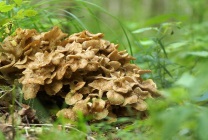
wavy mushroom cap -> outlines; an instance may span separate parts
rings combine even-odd
[[[137,111],[141,112],[147,110],[147,105],[145,101],[147,98],[151,98],[155,96],[157,92],[156,85],[151,79],[145,80],[140,76],[151,71],[149,70],[142,70],[137,65],[129,63],[131,60],[135,60],[135,58],[131,56],[125,51],[119,51],[118,46],[104,39],[102,33],[93,34],[88,31],[73,34],[69,36],[61,31],[58,27],[54,27],[53,29],[47,32],[39,33],[35,30],[23,29],[17,29],[15,35],[7,37],[0,45],[0,72],[5,76],[9,76],[14,74],[20,77],[16,77],[22,85],[25,100],[35,98],[39,94],[58,95],[64,98],[65,102],[69,107],[58,111],[57,116],[62,116],[69,119],[74,120],[77,118],[76,113],[81,112],[85,115],[91,115],[93,119],[100,120],[108,117],[111,121],[115,121],[117,114],[113,111],[118,108],[132,108]],[[123,113],[128,115],[128,112]]]

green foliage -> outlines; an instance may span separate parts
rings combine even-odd
[[[16,5],[21,6],[22,2],[22,0],[14,0],[15,4],[18,4]]]
[[[82,133],[75,131],[77,130],[70,129],[67,131],[63,130],[51,129],[49,130],[45,129],[41,135],[39,137],[40,140],[52,140],[63,139],[74,140],[78,139],[81,140],[85,140],[85,135],[82,134]],[[47,134],[50,133],[50,135]]]
[[[1,41],[7,36],[11,34],[17,28],[22,26],[18,24],[21,23],[20,20],[30,18],[37,15],[37,11],[34,10],[30,8],[25,7],[25,5],[29,7],[28,2],[24,2],[23,4],[22,0],[19,0],[9,1],[4,0],[0,2],[0,13],[3,13],[1,14],[0,15],[0,20],[1,18],[0,25],[0,41]]]
[[[11,11],[14,7],[15,5],[14,4],[10,5],[9,3],[7,6],[6,2],[2,1],[1,3],[0,1],[0,12],[6,12]]]
[[[2,132],[0,132],[0,138],[1,140],[5,140],[4,135],[3,136]]]
[[[159,88],[166,88],[171,86],[172,82],[178,77],[175,73],[173,77],[173,75],[174,71],[172,70],[178,67],[178,66],[169,59],[169,54],[166,47],[164,42],[165,42],[168,37],[172,36],[173,33],[175,29],[179,28],[181,23],[179,22],[172,22],[168,23],[164,23],[162,24],[158,27],[149,27],[138,29],[132,32],[135,34],[139,34],[140,36],[138,42],[139,50],[134,50],[136,51],[134,52],[139,51],[139,53],[134,53],[137,59],[137,63],[140,65],[144,65],[144,67],[148,67],[149,69],[154,70],[153,73],[154,73],[153,78],[157,83]],[[143,39],[140,34],[144,35]]]

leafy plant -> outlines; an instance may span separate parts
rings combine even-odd
[[[1,20],[0,25],[0,41],[2,41],[5,37],[9,35],[13,32],[15,28],[19,27],[19,24],[21,20],[32,17],[36,15],[37,15],[37,11],[34,10],[30,8],[25,8],[25,4],[26,6],[28,2],[24,2],[21,0],[16,0],[12,1],[8,0],[2,0],[4,1],[0,1],[0,13],[4,13],[0,15]],[[16,27],[13,27],[14,26]]]
[[[167,38],[170,38],[177,26],[178,29],[180,25],[180,22],[174,23],[175,22],[170,23],[164,23],[159,26],[161,27],[150,27],[138,29],[132,32],[135,34],[141,34],[145,36],[142,39],[141,36],[139,41],[137,42],[139,50],[140,53],[135,53],[137,59],[137,63],[140,64],[144,64],[148,66],[143,66],[149,68],[153,70],[153,79],[155,79],[156,80],[159,87],[160,88],[166,88],[171,86],[171,83],[173,83],[177,77],[176,72],[175,74],[174,69],[177,69],[178,66],[169,59],[169,53],[167,50]]]

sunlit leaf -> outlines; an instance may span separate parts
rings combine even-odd
[[[16,19],[22,19],[26,17],[31,17],[37,15],[37,11],[29,9],[27,10],[21,10],[23,9],[19,10],[15,16]]]
[[[201,57],[208,57],[208,51],[196,51],[194,52],[187,52],[187,55],[191,55]]]
[[[165,22],[160,25],[164,28],[171,27],[175,26],[180,27],[182,23],[180,22]]]
[[[6,12],[11,11],[14,7],[16,5],[6,5],[6,3],[4,2],[0,2],[0,12]]]
[[[166,49],[167,53],[171,52],[175,52],[181,49],[183,49],[181,48],[188,44],[188,41],[182,41],[180,42],[176,42],[172,43],[169,45],[168,45]]]
[[[14,1],[19,7],[22,3],[22,0],[14,0]]]
[[[154,45],[156,43],[152,40],[141,40],[140,42],[143,46],[147,46]]]
[[[188,87],[192,86],[192,85],[194,81],[194,77],[188,73],[184,73],[178,81],[176,81],[176,85],[185,86],[183,87]]]
[[[9,22],[11,20],[8,18],[4,18],[6,19],[1,19],[0,22],[0,26],[1,26]]]
[[[158,28],[154,27],[146,27],[148,28],[144,28],[138,29],[132,32],[133,33],[142,33],[148,31],[153,31],[151,30],[156,31],[158,31]]]
[[[28,17],[34,16],[38,14],[38,12],[34,10],[30,9],[26,10],[24,10],[24,15]]]
[[[24,12],[23,14],[24,11],[23,10],[19,10],[15,16],[14,17],[14,18],[19,19],[20,19],[24,18]]]

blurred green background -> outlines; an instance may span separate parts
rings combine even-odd
[[[166,140],[170,139],[177,140],[195,140],[208,140],[208,123],[207,119],[208,113],[208,76],[207,72],[208,58],[208,17],[207,0],[61,0],[63,1],[55,0],[45,1],[32,0],[30,1],[23,1],[6,13],[1,11],[0,16],[0,31],[1,41],[7,35],[11,34],[17,27],[28,28],[34,28],[39,31],[46,31],[50,29],[54,26],[59,26],[65,32],[70,34],[84,30],[88,30],[93,33],[101,32],[104,33],[106,39],[114,43],[119,44],[121,50],[125,49],[137,59],[133,63],[137,64],[143,69],[151,69],[152,73],[143,77],[145,78],[152,78],[157,84],[159,90],[164,98],[160,99],[153,99],[149,100],[149,111],[150,117],[145,120],[135,120],[134,124],[118,132],[118,136],[124,139],[133,138],[131,139]],[[15,2],[7,0],[6,4],[12,4]],[[10,32],[6,32],[9,27]],[[26,10],[35,10],[29,12]]]

